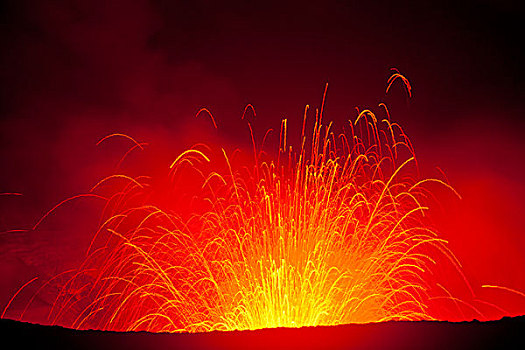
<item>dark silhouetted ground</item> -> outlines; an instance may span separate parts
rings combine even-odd
[[[2,339],[2,344],[11,344],[10,348],[30,348],[36,346],[42,349],[124,349],[128,350],[137,349],[446,349],[478,349],[482,348],[503,349],[507,348],[518,349],[525,349],[525,316],[504,319],[498,321],[482,322],[475,321],[459,323],[437,322],[391,322],[374,324],[292,329],[268,329],[253,331],[227,332],[217,332],[197,334],[158,334],[142,332],[134,333],[105,332],[101,331],[79,331],[53,326],[43,326],[8,320],[0,320]]]

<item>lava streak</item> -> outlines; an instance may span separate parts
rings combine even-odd
[[[253,151],[245,152],[198,144],[179,155],[160,178],[115,174],[100,181],[89,194],[106,200],[100,227],[94,237],[86,260],[79,268],[56,277],[53,282],[62,286],[50,313],[51,322],[75,328],[94,328],[108,330],[184,331],[188,332],[330,325],[379,321],[435,319],[430,303],[448,293],[430,271],[435,265],[456,263],[454,257],[432,227],[426,214],[433,195],[431,182],[456,193],[447,183],[437,179],[420,178],[412,146],[400,126],[391,122],[385,105],[380,103],[381,119],[369,110],[362,111],[339,132],[334,132],[332,124],[323,122],[323,106],[316,112],[313,130],[306,132],[307,106],[298,147],[288,144],[287,120],[282,120],[278,150],[263,150],[264,140],[258,146],[252,135]],[[125,135],[117,134],[104,138],[103,142],[114,142]],[[146,146],[126,136],[135,150]]]

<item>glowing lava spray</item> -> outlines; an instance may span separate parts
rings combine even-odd
[[[436,263],[455,260],[443,240],[434,232],[425,215],[432,194],[430,182],[452,189],[442,180],[420,178],[412,146],[400,126],[391,122],[385,104],[380,104],[384,117],[380,120],[369,110],[360,111],[355,120],[349,121],[342,133],[332,132],[332,123],[323,123],[323,105],[316,114],[312,132],[305,131],[308,110],[306,106],[299,147],[293,148],[287,142],[287,120],[282,120],[278,152],[264,152],[253,139],[253,157],[247,161],[221,149],[199,144],[183,152],[166,170],[166,179],[157,181],[149,177],[109,176],[94,187],[91,193],[106,200],[103,218],[83,266],[69,273],[50,314],[52,322],[76,328],[95,328],[109,330],[185,331],[190,332],[326,325],[380,321],[433,319],[427,307],[436,283],[430,271]],[[404,77],[395,73],[388,83],[401,78],[410,94],[410,86]],[[128,136],[134,142],[132,150],[143,147]]]

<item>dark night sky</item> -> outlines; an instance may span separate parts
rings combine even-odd
[[[277,128],[282,117],[289,118],[292,128],[299,125],[305,105],[319,106],[326,81],[329,86],[325,118],[341,123],[355,116],[355,108],[375,108],[380,101],[388,102],[393,119],[401,124],[412,140],[424,172],[440,165],[464,200],[450,205],[438,224],[474,284],[499,284],[525,291],[524,264],[525,234],[521,220],[525,207],[524,160],[524,60],[523,39],[518,35],[524,10],[518,1],[399,1],[372,3],[365,1],[246,2],[228,5],[212,1],[46,1],[5,1],[0,12],[0,80],[0,192],[22,192],[24,197],[0,197],[0,230],[27,227],[61,199],[89,189],[114,163],[115,157],[107,157],[94,143],[111,132],[122,132],[170,150],[171,158],[198,138],[217,137],[206,121],[194,119],[199,108],[208,107],[218,121],[220,138],[234,144],[246,142],[246,129],[239,119],[247,102],[254,105],[257,113],[254,126],[260,136],[270,127]],[[31,266],[21,275],[8,264],[13,261],[8,248],[2,248],[6,291],[9,295],[24,278],[31,276]],[[385,97],[385,86],[392,67],[398,68],[412,82],[413,96],[409,101],[400,83]],[[32,265],[24,260],[15,266]]]

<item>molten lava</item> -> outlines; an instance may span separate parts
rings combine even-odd
[[[112,175],[99,182],[89,195],[106,201],[101,222],[82,266],[59,275],[44,285],[57,284],[62,288],[49,314],[52,323],[79,329],[92,328],[107,330],[144,330],[158,332],[193,332],[325,325],[402,320],[435,319],[435,300],[459,304],[433,273],[434,267],[446,264],[458,266],[445,241],[435,232],[426,213],[432,201],[434,184],[456,193],[445,181],[420,177],[413,149],[401,126],[390,121],[386,106],[380,103],[382,118],[365,109],[339,133],[334,132],[332,124],[323,122],[323,106],[316,112],[313,130],[306,133],[307,105],[298,146],[288,144],[287,120],[282,121],[278,151],[263,150],[265,140],[258,146],[252,134],[253,151],[245,152],[198,144],[179,155],[160,177]],[[127,135],[114,134],[100,140],[106,142],[125,137],[132,144],[129,152],[145,147]],[[397,72],[389,82],[401,78],[410,94],[410,84]]]

